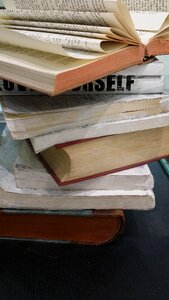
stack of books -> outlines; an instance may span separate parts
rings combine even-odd
[[[79,3],[79,12],[75,11],[78,2],[74,0],[66,7],[62,4],[53,4],[49,0],[44,8],[39,2],[19,3],[12,1],[5,1],[5,9],[0,12],[1,34],[2,38],[0,52],[0,75],[2,79],[0,86],[2,98],[1,104],[7,127],[3,132],[0,148],[0,170],[1,174],[0,191],[1,222],[0,236],[11,237],[45,239],[80,243],[97,244],[108,242],[115,238],[124,229],[124,209],[148,210],[155,207],[155,198],[152,190],[154,184],[152,175],[146,163],[169,155],[169,95],[164,92],[164,80],[163,63],[154,58],[155,55],[169,52],[169,44],[166,31],[162,29],[163,23],[167,21],[167,14],[157,15],[158,22],[154,23],[154,14],[150,26],[148,21],[152,17],[143,13],[134,12],[130,15],[125,4],[120,1],[100,2],[96,7],[95,2],[87,1]],[[146,43],[146,48],[141,42],[140,38]],[[148,44],[147,37],[151,39]]]

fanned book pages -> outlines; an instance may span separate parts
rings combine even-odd
[[[99,183],[98,185],[98,189],[94,189],[86,190],[79,186],[79,190],[71,189],[67,190],[63,190],[60,188],[53,190],[41,189],[17,188],[15,176],[13,173],[13,166],[19,151],[21,150],[22,142],[18,141],[12,141],[9,137],[9,133],[4,132],[1,140],[0,151],[1,154],[0,159],[0,208],[43,210],[75,210],[98,209],[129,209],[146,210],[154,208],[155,204],[155,200],[154,195],[151,189],[135,189],[127,190],[111,189],[107,190],[103,189],[99,189]],[[151,180],[151,188],[152,186],[152,178]]]
[[[164,127],[140,131],[123,134],[113,135],[92,139],[81,140],[72,142],[68,142],[63,144],[55,145],[39,153],[39,156],[46,167],[58,184],[61,185],[69,184],[87,179],[105,175],[113,172],[128,168],[147,163],[147,162],[157,160],[161,158],[169,156],[169,127]]]
[[[162,12],[129,12],[126,4],[121,1],[115,0],[108,1],[104,0],[100,1],[80,1],[76,0],[60,2],[54,2],[50,0],[44,2],[40,0],[35,2],[32,0],[26,1],[4,0],[6,9],[0,11],[0,35],[1,39],[0,52],[0,77],[22,84],[34,89],[53,95],[73,88],[130,66],[138,64],[143,62],[145,56],[152,56],[169,53],[168,13]]]
[[[131,10],[138,11],[156,11],[165,12],[169,11],[169,1],[167,0],[148,0],[150,1],[144,0],[124,0],[124,2],[129,6],[127,7]]]
[[[15,210],[10,210],[6,209],[4,210],[0,210],[0,237],[11,238],[31,239],[50,241],[92,245],[101,245],[113,241],[117,236],[123,232],[125,221],[124,215],[122,210],[98,210],[70,211],[57,211],[53,212],[49,211],[45,211]]]
[[[4,96],[1,103],[3,110],[5,119],[12,136],[16,139],[24,139],[33,137],[53,131],[65,130],[76,127],[88,126],[96,124],[99,122],[105,124],[122,120],[130,120],[138,118],[151,116],[169,112],[169,94],[133,95],[122,95],[100,94],[93,94],[89,95],[85,94],[81,95],[67,95],[63,94],[55,97],[55,98],[44,95],[34,96]]]
[[[67,190],[127,190],[149,190],[153,188],[154,184],[153,177],[148,166],[146,165],[141,166],[121,171],[97,178],[84,181],[75,184],[67,185],[61,187],[56,183],[51,175],[47,171],[30,146],[26,141],[23,141],[21,148],[18,152],[13,168],[14,173],[17,187],[21,188],[40,189],[54,190],[58,189]],[[11,139],[11,149],[14,142]]]
[[[154,58],[153,62],[142,64],[127,68],[116,73],[110,74],[105,77],[89,83],[85,84],[67,92],[67,94],[100,94],[104,93],[108,94],[137,94],[162,93],[164,89],[164,63]],[[40,93],[33,90],[10,81],[0,79],[0,95],[35,95]]]

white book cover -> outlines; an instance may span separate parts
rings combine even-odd
[[[169,94],[165,93],[164,94],[138,95],[112,95],[108,94],[90,95],[59,95],[53,98],[44,95],[40,96],[4,96],[1,104],[4,114],[5,119],[13,137],[16,139],[24,139],[57,130],[58,131],[75,127],[95,125],[99,122],[106,123],[114,122],[122,120],[131,120],[137,118],[147,117],[153,115],[169,112]]]
[[[163,62],[158,60],[154,60],[154,61],[140,65],[133,66],[122,70],[116,73],[111,74],[105,77],[100,79],[78,87],[65,93],[67,94],[98,94],[102,93],[117,94],[135,94],[158,93],[162,93],[164,89],[164,67]],[[0,95],[36,95],[41,94],[26,87],[22,86],[6,80],[0,79]]]
[[[37,136],[30,139],[35,152],[37,153],[42,151],[56,144],[89,138],[93,138],[115,134],[120,134],[139,131],[154,128],[169,126],[169,113],[164,113],[156,115],[145,117],[119,121],[103,123],[99,121],[95,124],[90,126],[77,126],[69,129],[65,129],[51,132],[50,133]]]

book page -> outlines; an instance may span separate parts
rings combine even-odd
[[[124,29],[124,27],[118,20],[114,13],[91,12],[65,11],[48,11],[38,10],[40,11],[32,10],[2,10],[0,13],[0,18],[1,16],[2,20],[9,17],[12,18],[20,20],[37,21],[52,21],[56,23],[65,23],[85,25],[104,26],[117,27],[123,29]]]
[[[148,0],[150,1],[144,0],[124,0],[124,1],[128,6],[129,10],[140,11],[153,11],[168,12],[169,10],[169,0]]]
[[[156,32],[159,31],[165,21],[168,16],[168,13],[166,12],[131,12],[131,17],[133,22],[136,29],[136,30],[147,31],[152,31]]]
[[[10,43],[13,45],[35,49],[41,51],[45,51],[66,56],[69,56],[77,58],[85,59],[90,58],[90,52],[93,51],[91,58],[95,58],[99,57],[103,53],[107,53],[119,50],[126,46],[123,44],[110,42],[94,38],[80,37],[48,33],[28,31],[14,31],[0,28],[1,42],[6,43]],[[77,52],[80,50],[85,50],[85,53],[81,52]]]
[[[79,36],[80,36],[82,32],[98,34],[104,34],[112,38],[116,38],[117,40],[121,40],[122,38],[124,42],[126,38],[127,39],[135,41],[136,40],[131,37],[131,34],[127,32],[117,19],[117,18],[113,17],[114,19],[114,24],[112,27],[108,26],[101,26],[97,25],[95,26],[89,25],[73,24],[63,23],[59,23],[40,21],[17,20],[7,19],[1,19],[0,23],[0,27],[11,28],[24,29],[29,30],[29,29],[39,31],[54,32],[65,30],[72,31],[72,34],[78,35],[77,32],[79,32]],[[54,30],[52,31],[52,29],[56,29]],[[85,36],[89,36],[89,33],[88,35]]]
[[[15,10],[8,9],[0,12],[0,17],[2,20],[9,17],[15,19],[37,21],[46,21],[63,23],[67,23],[85,25],[103,26],[107,26],[120,29],[129,34],[137,40],[138,38],[129,13],[126,5],[122,1],[117,1],[118,4],[116,9],[112,13],[98,12],[84,11],[86,12],[78,11],[62,11],[50,10],[46,11],[42,10],[30,10],[13,9]]]
[[[45,0],[47,1],[41,0],[35,0],[37,1],[31,0],[4,0],[5,7],[8,9],[23,9],[30,10],[28,9],[37,10],[58,10],[79,11],[108,12],[112,12],[116,9],[118,1],[116,0],[79,0],[68,0],[70,1],[64,0]]]

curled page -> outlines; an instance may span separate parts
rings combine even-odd
[[[56,54],[78,58],[82,58],[87,59],[100,57],[102,53],[108,53],[117,50],[121,49],[126,46],[124,44],[116,43],[111,42],[94,38],[80,37],[48,33],[28,31],[14,31],[1,28],[0,33],[1,43],[9,43],[14,45],[31,49],[35,49],[41,51],[50,52]],[[78,50],[85,50],[85,53],[76,51]],[[89,56],[91,51],[94,51],[93,55]]]

